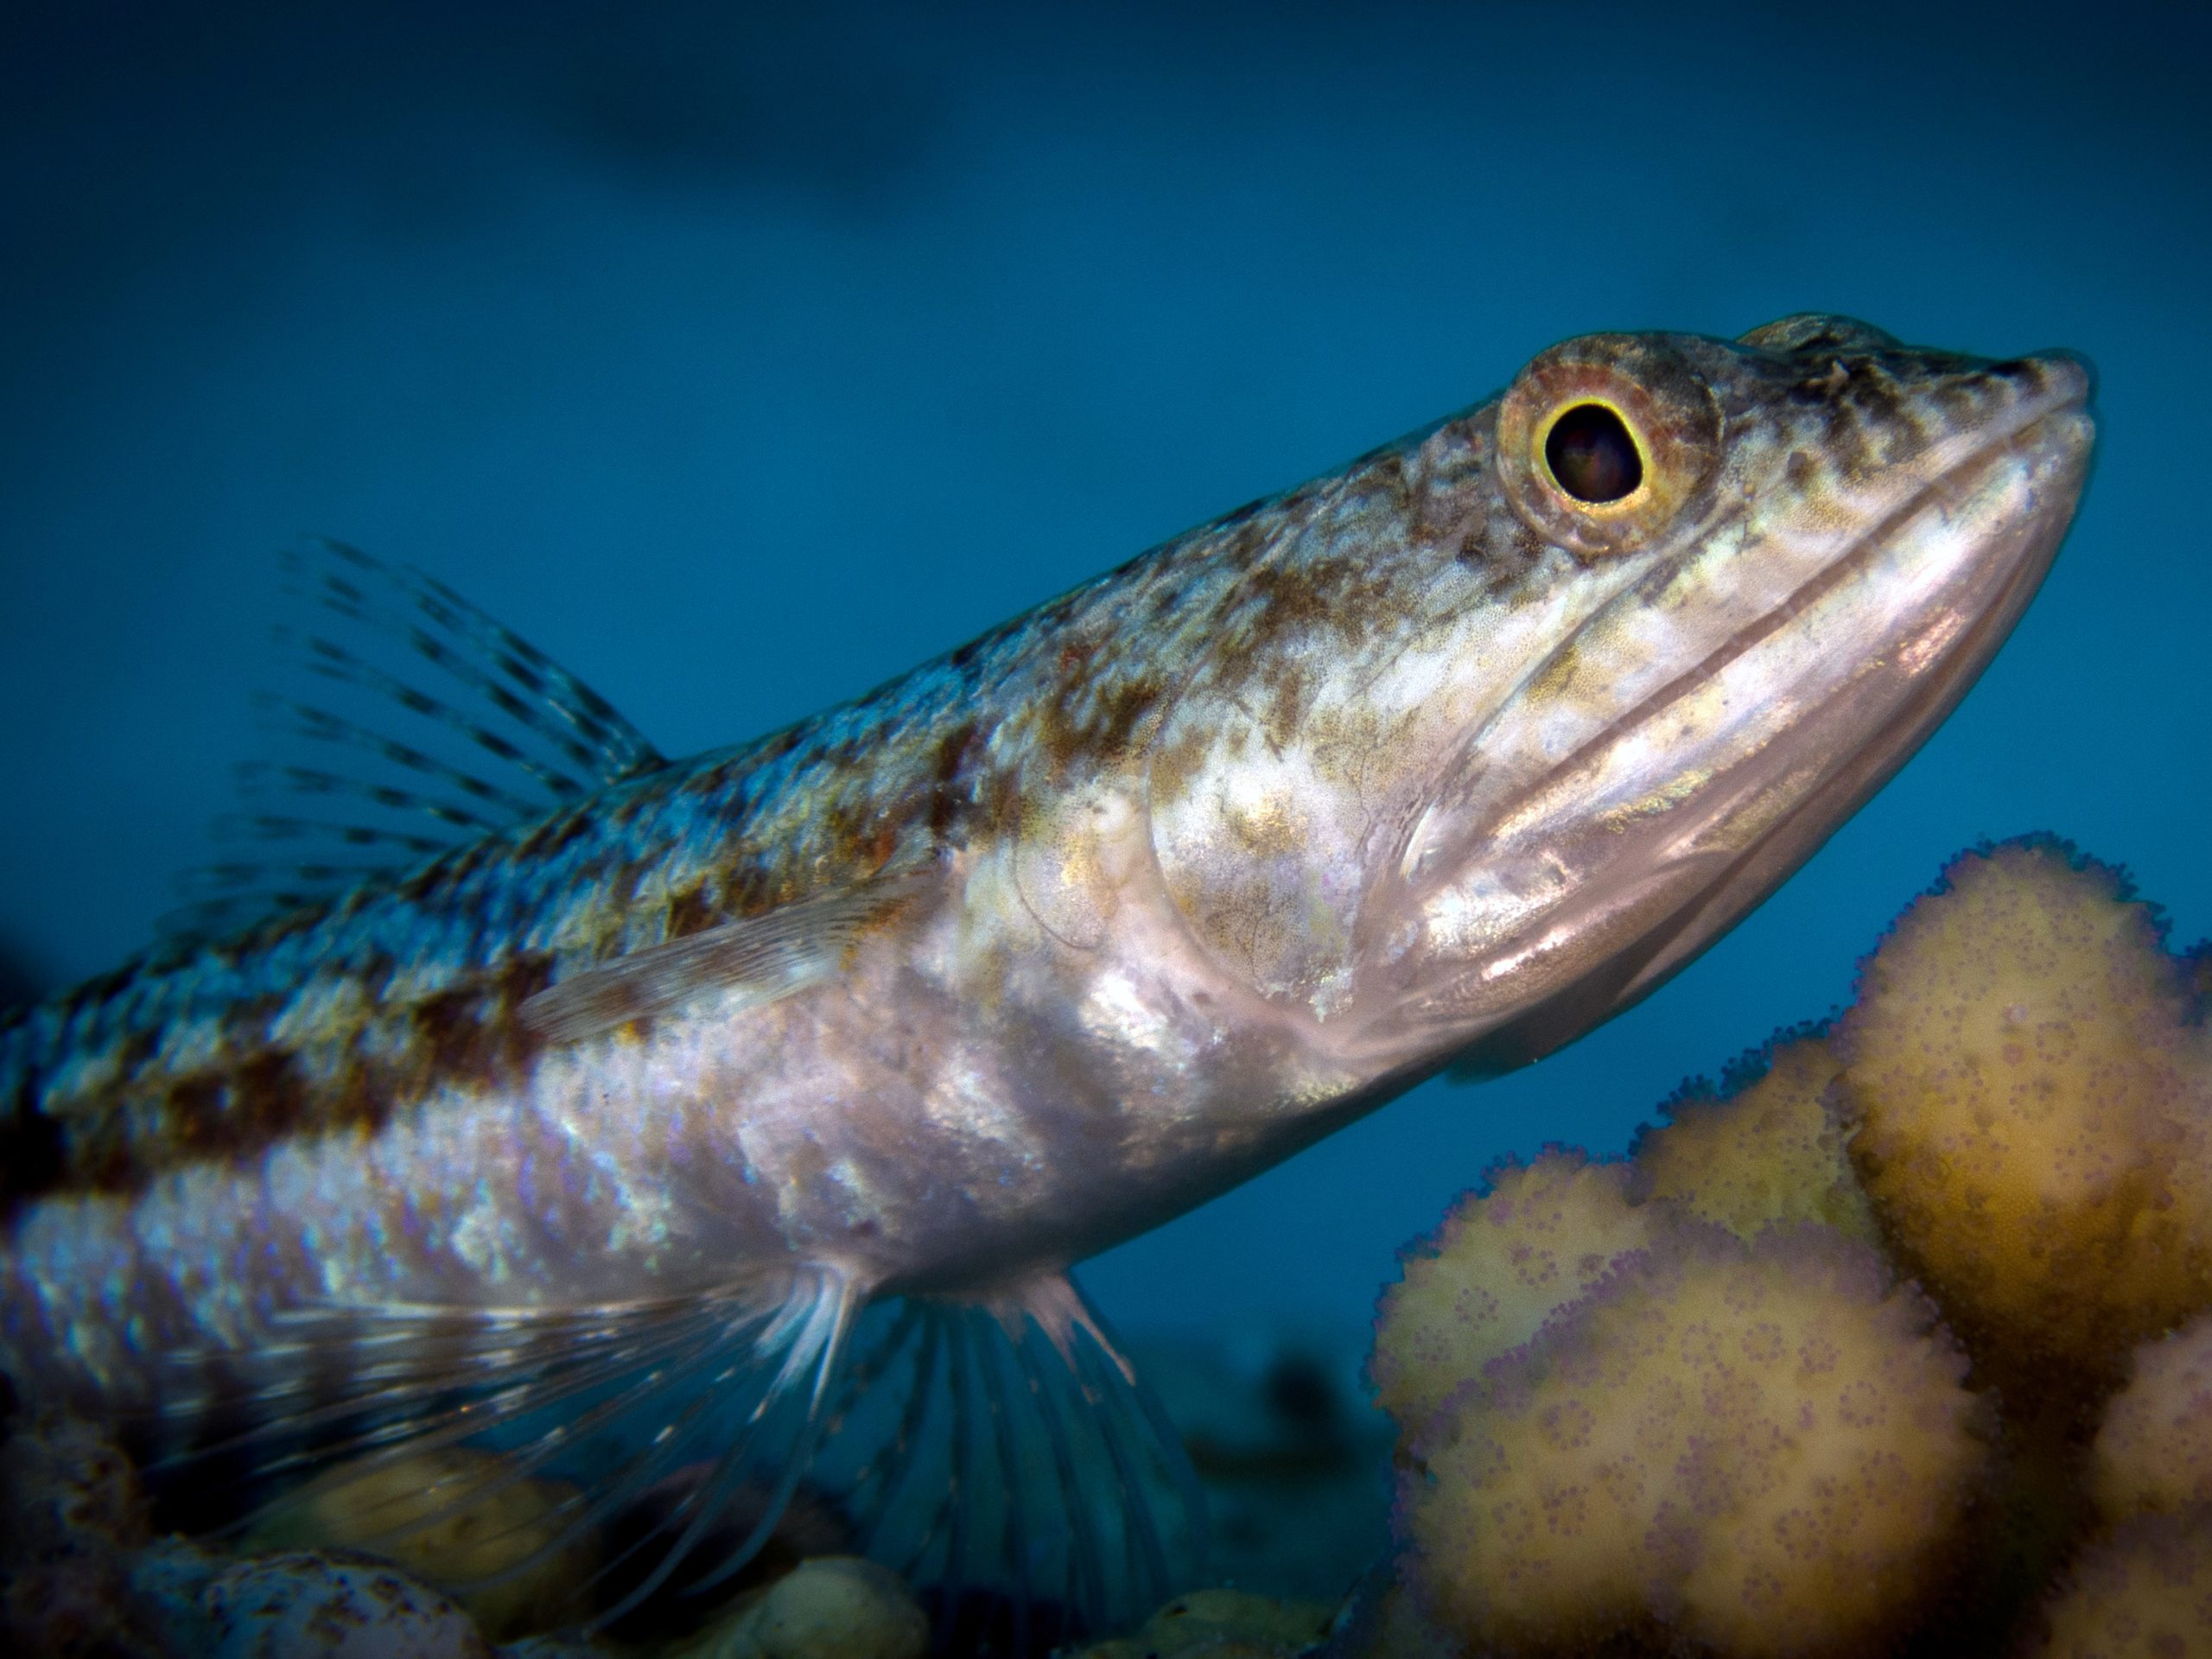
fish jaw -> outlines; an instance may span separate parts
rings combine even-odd
[[[1791,373],[1815,367],[1840,391],[1862,378],[1872,385],[1850,442],[1818,441],[1835,430],[1834,404],[1792,406],[1789,387],[1731,416],[1720,479],[1704,521],[1586,618],[1468,737],[1433,788],[1414,803],[1367,889],[1358,1002],[1338,1048],[1382,1071],[1426,1069],[1449,1056],[1472,1076],[1504,1071],[1556,1049],[1648,994],[1759,903],[1910,757],[1965,693],[2010,632],[2048,569],[2085,485],[2094,435],[2088,365],[2063,353],[1998,364],[1901,353],[1868,329],[1872,349],[1790,357]]]

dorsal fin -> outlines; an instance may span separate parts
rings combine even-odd
[[[238,773],[248,810],[218,821],[218,839],[261,844],[265,853],[228,859],[183,878],[189,906],[162,919],[164,933],[200,938],[295,906],[330,899],[366,880],[398,874],[451,847],[549,812],[596,789],[659,768],[664,758],[601,696],[531,645],[432,579],[334,542],[317,542],[284,558],[289,591],[309,610],[306,626],[278,631],[288,656],[373,715],[369,721],[283,696],[258,700],[284,733],[310,744],[353,751],[346,767],[249,763]],[[308,811],[269,810],[261,804],[272,794],[315,798]]]
[[[479,697],[543,745],[572,773],[597,785],[658,768],[665,760],[642,735],[592,688],[441,583],[411,569],[388,566],[343,543],[324,541],[287,562],[315,601],[331,613],[402,641],[418,657]],[[464,713],[461,727],[498,754],[522,762],[522,756],[485,732]],[[524,768],[540,776],[534,762]]]

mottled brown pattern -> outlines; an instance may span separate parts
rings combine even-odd
[[[663,936],[669,939],[678,938],[716,925],[729,918],[712,889],[710,880],[670,897]]]
[[[1185,698],[1248,712],[1262,740],[1284,745],[1311,718],[1324,676],[1357,684],[1427,617],[1440,571],[1451,572],[1459,602],[1511,608],[1540,596],[1555,555],[1498,487],[1495,402],[1363,457],[1342,474],[1237,509],[857,700],[751,744],[613,785],[577,805],[435,858],[415,871],[194,950],[163,947],[0,1028],[0,1185],[14,1199],[60,1187],[130,1189],[184,1161],[245,1158],[286,1135],[365,1135],[441,1090],[525,1083],[537,1051],[514,1016],[529,995],[591,964],[870,876],[931,869],[944,850],[1020,830],[1039,803],[1091,775],[1139,767],[1154,804],[1174,800],[1198,764],[1193,734],[1161,741]],[[1708,394],[1731,442],[1788,454],[1791,479],[1808,498],[1861,474],[1929,408],[1925,389],[1962,360],[1905,351],[1870,330],[1791,322],[1752,336],[1754,350],[1684,336],[1653,337],[1653,350]],[[1980,394],[1961,381],[1942,418],[1968,420]]]

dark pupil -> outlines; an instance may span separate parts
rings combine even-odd
[[[1583,502],[1599,504],[1617,501],[1634,492],[1643,480],[1643,465],[1637,447],[1619,416],[1601,404],[1586,404],[1569,408],[1555,421],[1545,442],[1545,455],[1554,477],[1568,494]]]

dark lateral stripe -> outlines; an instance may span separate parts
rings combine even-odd
[[[9,1209],[48,1197],[133,1194],[162,1175],[199,1163],[242,1163],[289,1138],[374,1135],[400,1107],[446,1086],[497,1088],[519,1080],[543,1044],[516,1018],[517,1008],[550,978],[544,957],[517,958],[413,1005],[374,1009],[365,1020],[334,1021],[313,1033],[314,1061],[302,1049],[243,1039],[220,1062],[182,1073],[164,1071],[149,1053],[110,1088],[65,1100],[43,1098],[28,1073],[18,1083],[0,1128],[0,1196]],[[265,1031],[271,1021],[264,1007],[245,1026]]]
[[[4,1119],[0,1119],[0,1224],[10,1218],[22,1205],[62,1185],[66,1166],[66,1140],[60,1122],[38,1110],[24,1089],[10,1103]]]

